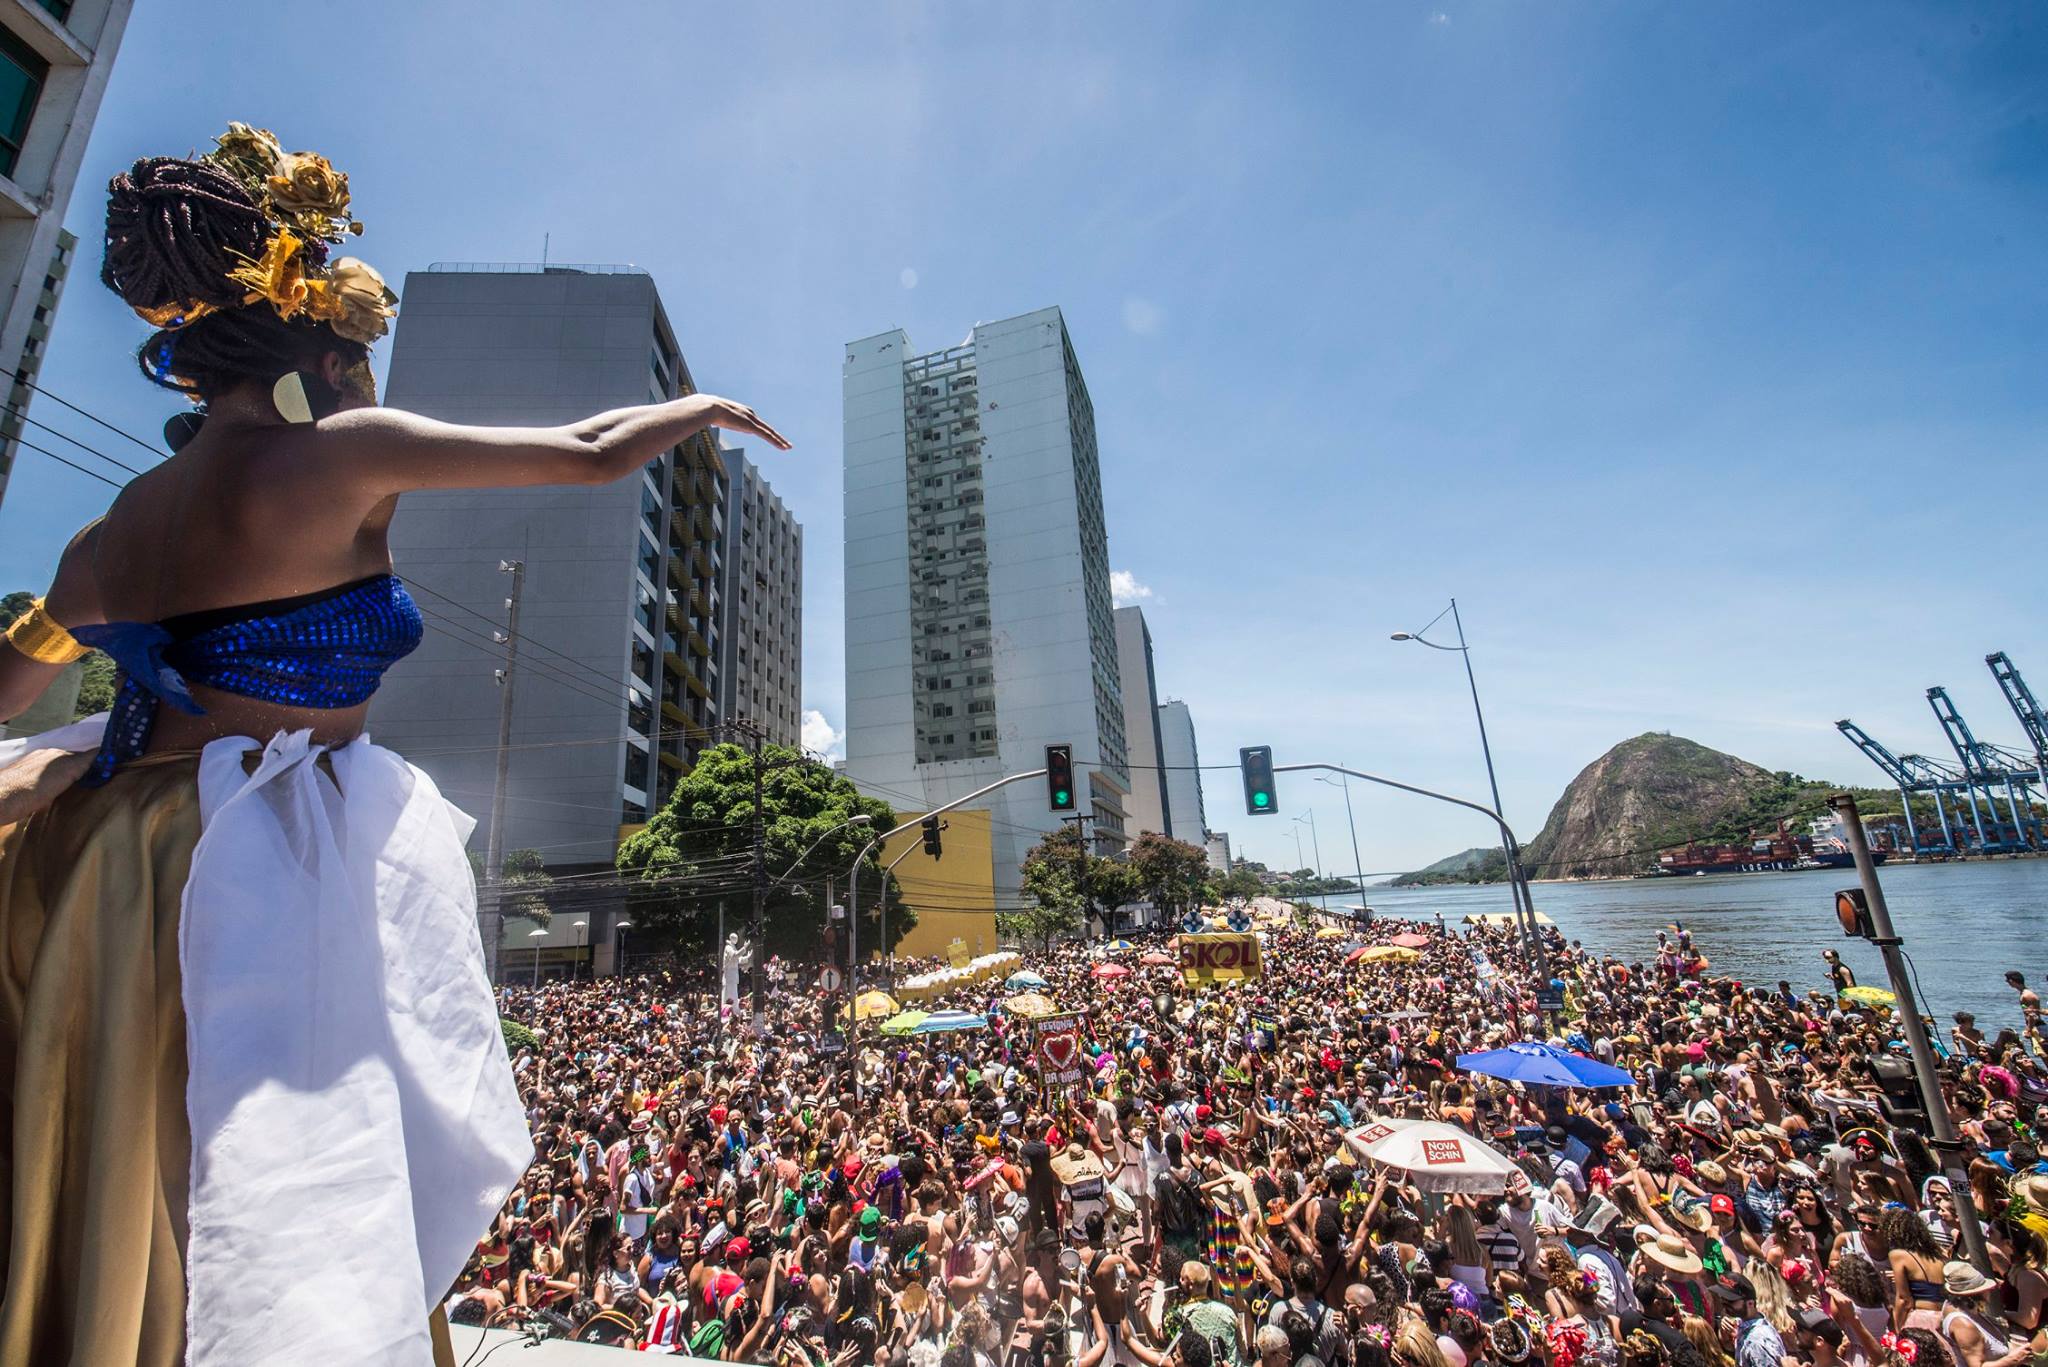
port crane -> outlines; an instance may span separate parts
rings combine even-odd
[[[2044,795],[2048,795],[2048,715],[2005,652],[1996,652],[1986,656],[1986,662],[2022,727],[2034,751],[2031,761]]]
[[[2005,752],[1979,742],[1942,686],[1929,687],[1926,696],[1960,763],[1966,785],[1965,792],[1982,849],[1988,853],[2013,852],[2040,845],[2030,798],[2022,817],[2020,793],[2033,776],[2023,769],[2014,770]],[[1997,809],[1997,794],[2002,786],[2008,814],[2002,822]],[[1991,821],[1991,834],[1987,837],[1979,800],[1980,790]]]
[[[1948,854],[1956,854],[1956,845],[1944,794],[1957,791],[1963,786],[1959,776],[1921,755],[1895,755],[1851,719],[1837,721],[1838,730],[1879,767],[1900,791],[1909,840],[1915,852],[1936,851]],[[1941,827],[1940,843],[1923,842],[1913,815],[1910,796],[1917,793],[1931,794]]]

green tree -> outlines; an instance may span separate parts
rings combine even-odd
[[[1140,889],[1168,920],[1173,920],[1206,903],[1213,894],[1210,869],[1205,851],[1200,847],[1162,835],[1149,833],[1140,837],[1131,848],[1130,858]]]
[[[645,932],[685,953],[712,953],[721,901],[728,930],[747,935],[752,905],[751,829],[754,816],[754,762],[749,748],[722,743],[706,750],[647,825],[620,846],[616,867],[635,884],[629,903],[636,937]],[[770,884],[765,906],[765,943],[756,952],[809,961],[822,956],[826,880],[837,879],[833,900],[846,903],[848,870],[870,837],[897,824],[888,804],[862,796],[849,781],[793,750],[773,745],[762,748],[765,867]],[[862,866],[860,945],[878,951],[883,897],[889,898],[888,930],[893,945],[916,924],[875,855]],[[844,825],[857,814],[871,818],[866,825]]]
[[[1237,865],[1225,876],[1218,887],[1222,896],[1239,903],[1247,902],[1261,895],[1263,886],[1255,873],[1242,865]]]
[[[1014,910],[999,912],[996,925],[1000,934],[1037,945],[1042,950],[1049,950],[1055,939],[1080,933],[1086,901],[1079,888],[1085,855],[1079,855],[1079,839],[1070,828],[1063,828],[1042,839],[1028,851],[1020,869],[1020,886],[1025,902]]]
[[[116,689],[117,670],[112,658],[95,649],[83,658],[80,688],[74,711],[74,721],[111,709]]]
[[[1122,907],[1141,898],[1142,890],[1136,869],[1129,861],[1097,856],[1091,858],[1086,893],[1090,914],[1099,918],[1106,927],[1112,925],[1114,913]]]
[[[999,929],[1020,939],[1034,939],[1049,947],[1051,935],[1078,933],[1084,918],[1093,918],[1109,926],[1117,909],[1140,897],[1139,881],[1135,869],[1127,862],[1089,853],[1077,828],[1065,825],[1042,838],[1027,854],[1020,875],[1021,889],[1038,903],[1022,915],[1036,929],[1024,927],[1021,919]],[[1069,926],[1065,908],[1070,901],[1076,914]]]
[[[524,919],[541,928],[551,925],[552,911],[548,898],[554,883],[538,850],[521,849],[507,852],[501,866],[502,907],[505,920]],[[480,886],[483,880],[484,854],[473,849],[469,854],[470,864]]]

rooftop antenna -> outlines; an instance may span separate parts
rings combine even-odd
[[[549,258],[549,253],[551,238],[551,234],[544,233],[543,268],[547,266]]]

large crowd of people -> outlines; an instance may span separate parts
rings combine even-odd
[[[985,1029],[892,1038],[866,1024],[849,1049],[829,1040],[813,993],[776,990],[765,1035],[719,1007],[716,982],[659,975],[505,988],[502,1009],[538,1036],[513,1061],[534,1134],[534,1161],[448,1301],[456,1323],[546,1326],[586,1341],[754,1364],[1364,1367],[2009,1367],[2048,1349],[2048,1169],[2035,1145],[2048,1083],[2035,1041],[2040,1004],[2015,972],[2015,1028],[1989,1036],[1968,1020],[1942,1038],[1941,1086],[1964,1141],[1944,1177],[1900,1077],[1900,1020],[1832,964],[1827,991],[1718,979],[1682,929],[1645,965],[1602,956],[1548,932],[1546,983],[1513,930],[1371,923],[1346,940],[1288,924],[1267,929],[1260,977],[1189,987],[1166,956],[1074,946],[1026,959],[1053,1003],[1085,1014],[1079,1081],[1050,1082],[1000,980],[925,1005],[987,1014]],[[1497,1182],[1446,1193],[1412,1172],[1364,1158],[1359,1136],[1383,1119],[1441,1121],[1509,1160]],[[1600,1089],[1527,1085],[1459,1068],[1459,1056],[1530,1039],[1624,1069],[1633,1085]],[[1357,947],[1426,933],[1418,954],[1360,963]],[[1962,1234],[1962,1203],[1976,1210],[1988,1255],[1974,1265]]]

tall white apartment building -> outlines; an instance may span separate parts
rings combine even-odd
[[[1071,743],[1081,798],[1098,850],[1122,848],[1130,783],[1092,403],[1057,307],[977,326],[959,346],[919,355],[900,329],[847,344],[844,365],[847,776],[903,811],[927,810],[1012,773],[1043,767],[1046,744]],[[997,904],[1015,902],[1023,854],[1058,823],[1041,784],[1017,784],[991,795],[992,861]]]
[[[1161,764],[1157,690],[1152,641],[1141,607],[1133,605],[1115,609],[1114,615],[1131,783],[1127,805],[1126,832],[1132,838],[1145,833],[1170,834],[1170,807],[1165,771]]]
[[[77,246],[61,227],[131,7],[131,0],[0,0],[0,365],[15,373],[4,376],[5,409],[0,411],[0,499],[4,496],[59,296]]]
[[[1174,839],[1206,849],[1208,835],[1200,781],[1199,760],[1191,714],[1184,701],[1168,701],[1157,708],[1160,730],[1162,762],[1166,769],[1169,834]]]

